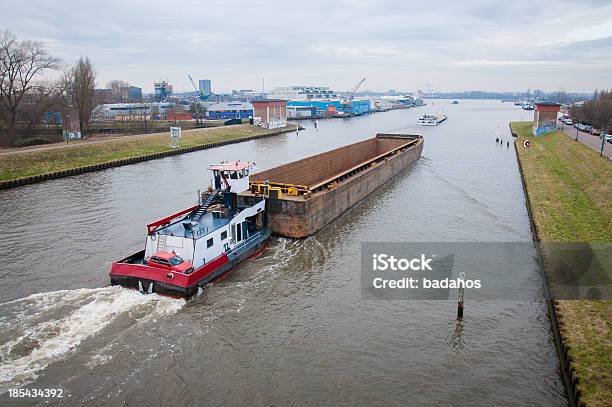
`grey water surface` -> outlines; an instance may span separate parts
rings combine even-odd
[[[521,289],[521,300],[466,302],[464,321],[456,322],[454,300],[372,301],[362,298],[360,283],[361,242],[531,242],[532,238],[514,149],[506,147],[509,120],[530,120],[529,114],[510,104],[493,101],[463,101],[454,106],[447,100],[434,100],[428,106],[346,119],[334,119],[302,122],[303,131],[0,191],[0,396],[2,404],[100,405],[373,405],[388,406],[473,405],[566,405],[566,401],[536,263],[531,255],[518,256],[505,278]],[[144,247],[147,223],[194,204],[197,190],[208,185],[207,165],[221,160],[250,160],[264,169],[371,137],[378,132],[420,133],[426,138],[422,159],[314,236],[304,240],[273,238],[265,255],[237,267],[224,280],[206,288],[202,296],[187,302],[109,286],[108,272],[113,261]],[[10,399],[9,388],[63,388],[63,399]],[[436,127],[419,127],[416,118],[425,112],[445,112],[449,120]],[[499,124],[504,145],[495,143]]]

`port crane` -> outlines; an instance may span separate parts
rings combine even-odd
[[[364,77],[354,85],[354,87],[348,92],[347,97],[343,100],[341,102],[342,108],[343,106],[343,111],[349,115],[353,114],[352,113],[352,101],[356,93],[361,86],[366,80],[366,78]]]
[[[206,95],[198,89],[198,88],[195,83],[195,82],[190,74],[187,74],[188,77],[195,91],[198,93],[200,100],[206,100],[208,99],[208,95]]]

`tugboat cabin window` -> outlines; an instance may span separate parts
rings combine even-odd
[[[213,242],[214,244],[213,238],[211,238],[207,240],[207,248],[209,248],[213,246]]]
[[[230,174],[230,178],[233,179],[238,179],[238,173],[235,171],[231,171]]]
[[[220,237],[222,241],[226,239],[227,237],[227,231],[224,231],[222,232]]]
[[[170,266],[170,263],[168,261],[161,259],[160,260],[159,258],[158,263],[165,266]]]
[[[159,259],[156,257],[151,257],[150,261],[153,263],[159,263]]]
[[[236,242],[240,242],[242,239],[242,232],[241,223],[237,223],[236,226],[236,233],[237,239],[236,237]]]

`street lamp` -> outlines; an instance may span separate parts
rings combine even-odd
[[[600,157],[603,156],[604,143],[605,143],[606,138],[606,134],[605,130],[602,130],[600,136],[601,134],[601,142]]]

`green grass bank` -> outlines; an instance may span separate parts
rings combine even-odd
[[[567,242],[612,243],[612,161],[599,157],[598,153],[558,131],[536,138],[531,133],[532,122],[513,122],[510,127],[518,136],[516,147],[529,200],[531,214],[540,246],[547,242]],[[612,305],[610,301],[564,300],[555,300],[555,306],[560,334],[568,349],[568,357],[571,361],[572,376],[578,378],[576,387],[581,395],[581,402],[589,406],[612,406],[612,337],[610,329],[610,319],[612,315]],[[544,269],[548,274],[547,263],[546,252],[542,252]],[[526,138],[530,140],[530,149],[525,149],[522,143]],[[554,288],[551,293],[554,299]]]
[[[109,162],[171,151],[169,134],[164,133],[128,136],[100,141],[91,141],[75,142],[61,147],[53,146],[32,151],[13,151],[0,155],[0,181],[5,181],[41,175]],[[186,148],[233,140],[247,139],[253,137],[279,133],[278,129],[271,130],[249,125],[235,125],[184,131],[179,143],[179,148]],[[295,125],[290,125],[283,132],[294,130]]]

